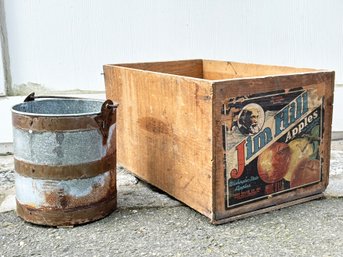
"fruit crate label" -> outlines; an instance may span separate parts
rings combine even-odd
[[[299,89],[285,90],[264,94],[260,94],[231,98],[223,104],[222,110],[223,124],[222,122],[224,157],[224,163],[226,190],[226,198],[227,208],[241,204],[258,200],[289,191],[297,188],[321,182],[321,174],[320,145],[322,137],[323,111],[322,104],[324,99],[318,96],[316,89]]]

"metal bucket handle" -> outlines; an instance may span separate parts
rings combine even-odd
[[[112,125],[116,122],[116,110],[118,106],[118,104],[114,104],[113,101],[108,99],[102,104],[101,113],[100,115],[95,117],[95,121],[98,123],[100,131],[103,137],[103,144],[106,145],[109,134],[109,130]]]
[[[68,99],[82,99],[84,98],[76,97],[60,96],[35,96],[35,92],[33,92],[29,94],[24,100],[24,102],[34,101],[36,99],[49,98]]]
[[[102,105],[100,114],[98,115],[94,118],[97,123],[99,127],[99,129],[103,137],[103,144],[106,144],[109,133],[109,129],[116,121],[116,110],[118,106],[118,104],[113,102],[112,100],[107,99]],[[24,101],[24,102],[28,102],[33,101],[36,99],[48,98],[63,99],[85,99],[83,98],[78,97],[58,96],[35,96],[35,92],[33,92],[27,96]]]

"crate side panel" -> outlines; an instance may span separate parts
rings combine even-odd
[[[203,78],[211,80],[218,80],[236,78],[250,77],[259,76],[266,76],[280,74],[287,74],[296,73],[316,71],[314,69],[306,68],[298,68],[282,66],[265,65],[257,64],[252,64],[235,62],[225,61],[203,60]]]
[[[203,78],[203,67],[201,59],[196,59],[194,60],[169,61],[165,62],[154,62],[140,63],[122,64],[118,64],[118,66],[121,66],[136,69],[150,71],[176,75],[183,76],[198,78]]]
[[[215,221],[259,209],[323,192],[328,184],[330,153],[330,149],[333,95],[334,72],[316,72],[309,74],[288,75],[220,82],[214,84],[214,97],[215,101],[213,109],[214,115],[215,165],[214,203]],[[228,206],[229,193],[227,180],[231,175],[224,169],[228,169],[227,162],[235,163],[239,157],[238,152],[243,152],[234,147],[239,147],[241,141],[246,140],[243,145],[247,146],[249,134],[243,136],[242,127],[238,128],[240,115],[247,104],[254,105],[258,101],[262,107],[261,100],[266,95],[263,101],[269,101],[270,106],[281,104],[282,99],[295,103],[291,105],[282,105],[284,109],[297,106],[297,98],[299,105],[305,94],[309,94],[308,107],[313,107],[312,114],[310,110],[304,109],[299,109],[299,116],[297,120],[284,131],[284,138],[280,138],[283,134],[276,135],[276,118],[269,119],[272,131],[270,140],[259,138],[257,142],[265,141],[265,147],[261,143],[261,151],[256,153],[255,160],[256,170],[259,155],[271,146],[275,140],[290,142],[296,138],[305,137],[311,142],[311,149],[317,149],[318,156],[314,157],[314,150],[308,150],[309,159],[315,159],[311,164],[318,164],[321,160],[321,181],[297,188],[293,187],[288,190],[281,191],[281,187],[287,188],[288,181],[283,178],[282,183],[269,181],[272,186],[263,188],[267,193],[270,187],[270,196],[246,202],[238,200],[236,205]],[[308,120],[309,115],[316,116],[322,114],[316,123],[321,124],[322,138],[318,148],[314,148],[316,138],[305,134],[300,136],[295,134],[293,138],[287,138],[289,134],[285,131],[291,131],[298,126],[298,130],[302,121]],[[242,184],[237,183],[241,188],[242,192],[249,192],[243,187],[247,187],[256,180],[246,175],[248,171],[258,177],[254,169],[248,170],[244,168],[243,177],[247,180],[241,179]],[[228,145],[224,133],[231,133],[230,135],[239,135],[239,133],[232,133],[237,125],[238,131],[242,133],[242,139],[237,139],[237,144],[233,147]],[[249,132],[251,141],[255,143],[254,139],[260,132],[254,134]],[[247,157],[250,150],[244,147],[244,161]],[[304,122],[301,129],[305,131],[310,122]],[[223,149],[231,149],[238,155],[233,155]],[[266,124],[261,127],[261,133],[267,126]],[[275,114],[280,110],[274,109],[271,113]],[[304,110],[303,116],[300,116],[300,110]],[[267,112],[264,106],[263,112],[265,116]],[[253,189],[251,194],[257,193]],[[320,177],[320,168],[317,169]],[[306,139],[298,139],[299,142]],[[241,172],[243,169],[236,169]]]
[[[123,165],[139,177],[164,191],[205,215],[210,217],[212,212],[212,127],[211,123],[212,105],[212,87],[206,83],[180,77],[168,76],[118,67],[104,66],[107,98],[115,100],[119,103],[117,129],[118,137],[118,163]]]

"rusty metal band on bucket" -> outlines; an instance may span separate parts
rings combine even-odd
[[[34,178],[44,179],[59,180],[64,180],[77,179],[88,178],[96,176],[109,170],[115,169],[116,161],[116,153],[108,155],[101,159],[96,161],[86,163],[82,163],[74,165],[63,165],[57,166],[37,164],[27,162],[14,158],[15,171],[19,174],[23,176]]]
[[[114,194],[112,198],[96,203],[92,203],[91,205],[69,209],[61,209],[37,208],[33,208],[27,205],[22,204],[17,201],[17,206],[16,210],[18,215],[25,218],[25,220],[36,224],[45,225],[64,226],[68,226],[73,225],[82,224],[96,220],[100,219],[109,215],[116,207],[117,203],[116,194]]]
[[[12,121],[13,127],[24,130],[28,131],[45,132],[47,131],[52,132],[60,132],[76,130],[83,131],[81,130],[99,129],[99,119],[100,115],[85,116],[73,117],[48,117],[21,115],[22,114],[12,113]],[[108,127],[116,123],[116,110],[115,108],[111,114],[111,119],[107,120],[109,121]]]

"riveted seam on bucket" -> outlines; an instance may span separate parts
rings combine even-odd
[[[61,180],[80,179],[93,177],[105,172],[111,169],[114,169],[116,164],[116,155],[114,151],[114,154],[108,155],[103,158],[99,160],[86,163],[82,163],[73,165],[59,165],[57,166],[31,163],[14,158],[14,163],[15,171],[19,174],[23,176],[42,179]]]
[[[75,117],[43,117],[39,116],[23,115],[12,112],[12,123],[13,127],[27,131],[47,132],[45,131],[55,132],[78,131],[97,129],[101,131],[97,120],[100,115],[85,116]],[[111,125],[116,122],[116,117],[114,114],[110,124]]]

